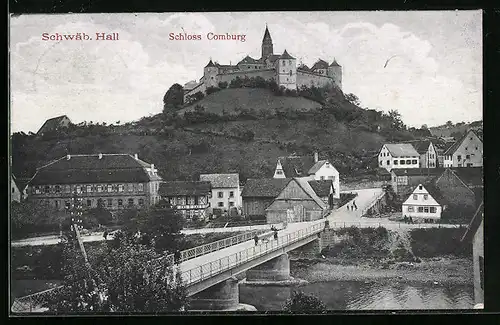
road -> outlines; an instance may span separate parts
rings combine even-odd
[[[339,228],[352,226],[363,227],[372,227],[383,226],[389,229],[446,227],[456,227],[459,225],[435,224],[406,224],[395,221],[388,220],[388,218],[361,218],[364,211],[383,191],[381,188],[356,190],[350,191],[359,195],[339,209],[332,211],[327,217],[331,227]],[[245,232],[255,230],[263,230],[270,229],[271,224],[246,226],[238,227],[216,228],[187,229],[181,230],[184,235],[230,232]],[[54,245],[60,242],[59,236],[44,236],[42,237],[34,237],[21,240],[12,241],[11,244],[14,247],[31,246]],[[84,242],[100,241],[104,240],[102,231],[88,235],[83,235],[82,238]],[[347,206],[351,206],[354,201],[359,209],[353,211],[347,210]],[[289,223],[289,229],[293,225]],[[276,226],[280,229],[280,224]],[[113,238],[108,236],[108,240]]]

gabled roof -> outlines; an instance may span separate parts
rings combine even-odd
[[[419,156],[419,154],[411,144],[407,143],[399,143],[397,144],[385,144],[386,147],[393,157],[410,156]]]
[[[255,59],[254,59],[247,55],[247,56],[238,63],[238,65],[243,64],[258,64],[259,62]]]
[[[399,168],[395,168],[391,170],[391,173],[393,173],[397,176],[427,176],[425,175],[434,176],[438,176],[442,174],[445,170],[445,168],[408,168],[402,169]]]
[[[12,178],[14,181],[18,189],[22,192],[25,188],[29,182],[30,178],[19,178],[14,176],[16,175],[12,174]]]
[[[312,66],[311,70],[322,69],[327,69],[328,67],[328,63],[325,61],[321,59],[320,59]]]
[[[320,160],[317,162],[309,169],[308,174],[308,175],[315,174],[322,166],[328,162],[327,160]]]
[[[309,183],[309,179],[300,177],[298,178],[294,178],[294,179],[299,185],[315,202],[319,206],[323,208],[326,208],[327,206],[315,192]]]
[[[458,140],[454,143],[445,151],[444,155],[453,155],[455,152],[460,146],[464,140],[468,137],[471,132],[478,137],[480,141],[482,141],[478,134],[472,129],[470,129]]]
[[[330,65],[330,67],[332,67],[339,66],[340,68],[340,66],[335,59],[334,60]]]
[[[239,174],[238,174],[232,173],[234,174],[201,174],[200,177],[200,181],[207,181],[211,183],[213,189],[214,188],[235,188],[239,186]]]
[[[98,154],[93,155],[75,155],[66,156],[50,163],[38,169],[34,177],[30,181],[31,185],[69,184],[78,183],[111,183],[122,182],[126,183],[135,182],[148,182],[151,180],[161,180],[160,176],[151,174],[145,169],[151,167],[151,165],[128,154],[103,154],[100,160]]]
[[[467,229],[461,239],[462,243],[463,242],[465,241],[470,242],[476,233],[484,218],[484,202],[481,202],[481,203],[475,213]]]
[[[208,61],[210,62],[204,67],[215,67],[215,66],[212,60]]]
[[[454,174],[455,173],[467,186],[472,187],[479,186],[483,186],[484,182],[483,181],[483,168],[481,167],[453,167],[455,168],[450,168]]]
[[[243,197],[249,197],[272,198],[276,198],[280,193],[285,186],[289,183],[291,179],[289,178],[273,179],[275,178],[267,178],[265,179],[248,179],[243,188],[241,195]]]
[[[427,152],[431,142],[430,140],[416,140],[418,141],[413,141],[409,142],[416,150],[419,154],[423,154]]]
[[[422,184],[429,194],[430,195],[435,199],[438,204],[443,205],[447,205],[449,204],[446,199],[442,191],[435,185],[435,181],[434,180],[430,180]]]
[[[314,191],[319,197],[328,197],[333,187],[333,193],[335,192],[332,180],[314,180],[308,182],[311,187]]]
[[[189,196],[208,195],[211,191],[212,187],[210,182],[202,181],[170,181],[168,182],[163,182],[160,184],[159,191],[160,196],[185,196],[183,195]]]
[[[313,156],[290,156],[288,157],[280,157],[279,159],[281,163],[285,177],[289,178],[298,177],[308,176],[311,168],[315,165]]]
[[[286,50],[286,48],[283,53],[280,57],[280,59],[296,59],[290,55]]]
[[[296,68],[302,70],[306,71],[310,71],[310,69],[307,65],[303,64],[302,64]]]
[[[62,116],[55,117],[47,120],[45,122],[42,126],[37,133],[39,133],[43,131],[52,130],[57,128],[63,119],[69,119],[66,115],[62,115]]]

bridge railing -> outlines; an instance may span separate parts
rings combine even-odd
[[[240,251],[191,269],[187,270],[181,272],[181,277],[185,285],[192,285],[244,263],[284,247],[321,231],[324,229],[324,220],[308,227],[280,237],[276,240],[271,240]]]
[[[15,298],[13,303],[11,307],[11,311],[15,313],[19,313],[34,312],[42,306],[46,299],[48,295],[59,289],[64,286],[58,286],[58,287],[39,292],[29,295],[17,298]]]
[[[337,228],[360,227],[370,227],[377,228],[375,227],[394,228],[413,228],[411,229],[424,228],[465,228],[468,226],[465,224],[459,224],[425,223],[415,223],[393,222],[390,223],[384,222],[369,221],[363,222],[337,222],[329,221],[329,228]]]

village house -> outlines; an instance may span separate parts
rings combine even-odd
[[[329,209],[333,209],[336,204],[335,200],[334,199],[334,186],[332,181],[330,180],[311,180],[313,181],[308,181],[309,184],[319,198],[327,205]]]
[[[159,200],[158,190],[161,179],[154,165],[140,160],[137,155],[133,156],[128,154],[94,154],[92,155],[68,155],[39,168],[29,183],[29,200],[46,204],[58,210],[63,210],[71,206],[71,201],[75,194],[82,200],[84,208],[90,209],[100,206],[112,211],[133,207],[140,208],[156,204]]]
[[[45,122],[42,126],[37,133],[37,135],[42,135],[47,132],[54,131],[60,128],[67,127],[71,124],[71,120],[65,115],[60,116],[56,117],[46,120]]]
[[[222,211],[229,211],[230,208],[241,208],[241,197],[239,179],[239,174],[201,174],[199,179],[202,181],[210,182],[212,187],[212,194],[210,200],[209,198],[210,204],[209,212],[213,214],[213,209],[219,209]]]
[[[419,184],[404,202],[402,206],[402,216],[408,218],[412,218],[413,222],[420,223],[433,223],[440,220],[443,209],[442,203],[442,196],[437,189],[430,184],[426,184],[425,188],[422,184]]]
[[[288,183],[292,179],[286,178],[268,178],[264,179],[248,179],[245,184],[242,191],[243,210],[243,214],[246,218],[253,219],[261,219],[265,218],[266,213],[265,209],[270,205]]]
[[[474,211],[483,199],[483,172],[481,167],[463,168],[446,168],[443,172],[435,181],[436,186],[440,189],[449,204],[458,207],[468,207]]]
[[[11,202],[21,202],[22,198],[22,196],[21,192],[16,183],[16,179],[14,175],[11,175],[11,189],[10,194],[11,198]]]
[[[474,130],[469,130],[463,137],[458,140],[444,152],[444,167],[483,167],[483,144],[481,139]]]
[[[391,184],[393,189],[395,193],[405,198],[409,193],[413,191],[417,185],[425,183],[434,178],[440,176],[444,172],[444,168],[407,168],[405,169],[392,169],[390,173],[391,173]]]
[[[481,202],[464,235],[461,240],[463,242],[467,244],[472,242],[473,257],[474,295],[475,308],[484,308],[484,224],[483,226],[484,218],[484,202]]]
[[[212,190],[210,182],[202,181],[165,181],[160,184],[159,191],[159,195],[168,202],[171,206],[175,208],[188,220],[190,220],[194,218],[206,220],[208,219],[206,212],[210,205],[209,200],[212,194],[211,190]]]
[[[385,169],[389,172],[394,169],[403,168],[401,169],[415,168],[419,168],[420,155],[411,144],[407,143],[400,143],[398,144],[384,144],[379,153],[378,158],[378,166]]]
[[[311,180],[331,180],[333,184],[334,190],[333,199],[340,200],[340,186],[339,173],[335,167],[327,160],[320,160],[317,151],[312,157],[308,156],[298,156],[294,155],[286,157],[279,157],[277,163],[273,178],[288,178],[305,177]]]
[[[328,204],[323,201],[315,192],[309,183],[309,178],[292,178],[281,191],[274,201],[265,209],[266,213],[266,219],[267,223],[298,222],[311,221],[320,219],[326,216],[329,210]]]
[[[435,145],[432,141],[428,140],[420,140],[418,141],[414,141],[410,142],[415,149],[420,155],[419,162],[419,168],[434,168],[438,167],[438,158],[437,149]]]

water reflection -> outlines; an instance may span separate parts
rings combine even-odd
[[[330,310],[379,310],[402,309],[471,309],[473,305],[473,286],[461,285],[447,286],[422,283],[407,284],[394,282],[389,283],[347,281],[345,282],[331,282],[313,283],[300,287],[254,286],[240,285],[240,302],[253,305],[260,311],[279,311],[295,288],[309,294],[313,294],[322,300]]]

